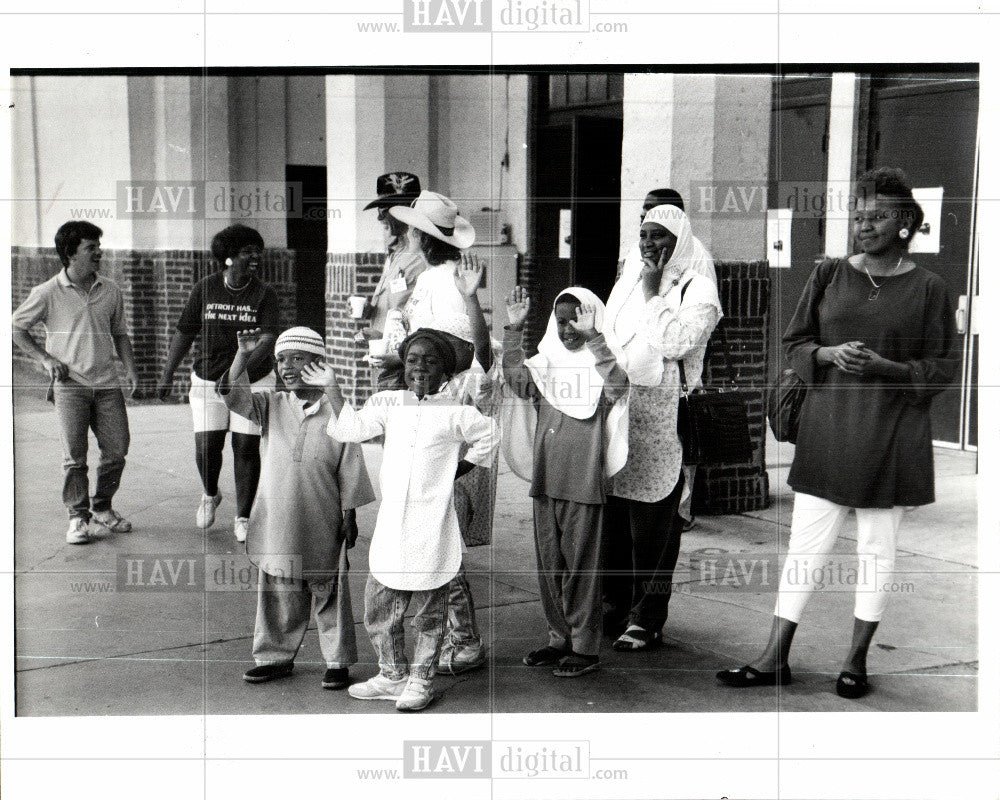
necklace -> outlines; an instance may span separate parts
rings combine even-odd
[[[229,283],[228,278],[225,274],[223,276],[225,285],[227,289],[234,292],[238,292],[243,290],[247,288],[252,280],[252,275],[248,279],[244,285],[237,287],[235,287]]]
[[[877,284],[872,277],[864,261],[862,261],[862,266],[869,280],[874,288],[873,288],[868,297],[869,302],[877,299],[879,295],[880,289],[883,284]],[[881,277],[891,277],[898,269],[903,259],[902,254],[897,264],[887,275]]]

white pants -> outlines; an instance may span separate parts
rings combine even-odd
[[[223,431],[260,436],[262,431],[258,425],[228,409],[223,398],[215,389],[215,382],[203,380],[192,371],[189,398],[194,432]],[[251,385],[251,391],[260,391],[273,390],[277,384],[274,371]]]
[[[848,566],[828,558],[850,509],[821,498],[801,493],[795,493],[789,550],[781,575],[775,611],[776,616],[798,623],[814,589],[831,586],[840,591],[855,587],[855,618],[873,622],[880,621],[888,601],[895,560],[897,533],[904,509],[901,505],[888,509],[855,508],[858,527],[857,551],[858,561],[857,571],[853,573]]]

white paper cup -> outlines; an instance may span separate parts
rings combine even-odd
[[[350,306],[352,318],[359,319],[363,317],[366,304],[366,298],[358,296],[351,296],[348,298]]]
[[[388,351],[388,341],[385,339],[374,339],[368,340],[369,356],[382,357],[386,355]]]

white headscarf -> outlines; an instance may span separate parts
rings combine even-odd
[[[612,289],[605,312],[607,327],[604,333],[609,346],[633,383],[645,386],[658,385],[663,376],[663,358],[647,342],[643,329],[646,322],[646,301],[641,287],[642,258],[636,249],[635,256],[626,258],[621,276]],[[657,296],[664,298],[674,292],[678,293],[691,282],[690,291],[685,293],[685,304],[714,304],[721,314],[721,308],[716,291],[705,274],[714,269],[710,255],[692,232],[689,220],[684,212],[672,205],[659,205],[647,212],[642,223],[654,222],[671,232],[677,239],[673,252],[663,271]]]
[[[597,410],[604,384],[603,379],[596,369],[596,357],[586,345],[575,351],[568,350],[559,337],[555,309],[556,303],[568,296],[577,300],[582,304],[595,306],[595,330],[602,331],[605,315],[604,303],[592,292],[580,287],[569,287],[559,293],[549,318],[545,333],[538,345],[538,354],[524,362],[537,388],[547,402],[561,412],[576,419],[589,419]]]
[[[596,368],[596,358],[587,345],[576,351],[569,351],[559,339],[554,304],[544,335],[538,346],[538,354],[525,362],[537,389],[549,403],[559,411],[575,419],[590,419],[596,413],[605,382]],[[518,476],[530,482],[533,474],[533,446],[537,423],[537,414],[532,404],[507,390],[501,405],[502,450],[507,463]],[[629,396],[627,392],[610,408],[604,431],[604,475],[610,478],[624,467],[628,456],[628,422]],[[581,287],[570,287],[560,292],[555,301],[567,295],[596,308],[595,329],[601,333],[605,317],[605,306],[594,293]]]

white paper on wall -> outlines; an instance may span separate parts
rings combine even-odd
[[[558,250],[560,259],[571,259],[571,254],[572,213],[571,209],[560,209],[559,216]]]
[[[924,224],[913,240],[910,249],[911,253],[930,253],[937,254],[940,250],[940,238],[943,198],[943,187],[930,187],[926,188],[913,188],[913,194],[915,199],[920,205],[924,212]]]

